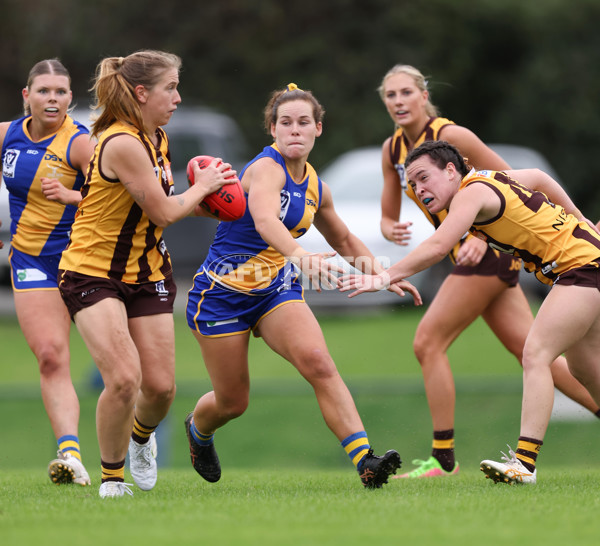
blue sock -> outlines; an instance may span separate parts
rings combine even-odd
[[[190,430],[192,437],[197,444],[203,446],[207,446],[213,444],[214,440],[214,433],[207,435],[199,432],[194,423],[192,418],[190,426]]]
[[[81,460],[79,440],[77,436],[73,435],[64,435],[58,439],[57,442],[59,450],[64,454],[69,453],[73,456],[80,460]]]
[[[341,443],[342,446],[348,455],[353,464],[360,470],[362,463],[370,448],[370,446],[367,435],[365,431],[359,431],[345,438]]]

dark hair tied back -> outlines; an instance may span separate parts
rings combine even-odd
[[[429,156],[436,166],[441,169],[444,169],[448,163],[453,163],[459,173],[464,177],[469,173],[470,167],[467,162],[455,147],[446,141],[441,140],[437,141],[426,141],[409,153],[405,161],[406,168],[417,159],[425,155]]]

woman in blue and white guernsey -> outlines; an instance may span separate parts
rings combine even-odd
[[[67,115],[72,98],[70,74],[57,58],[37,62],[30,71],[26,87],[22,91],[25,115],[15,121],[0,123],[0,141],[3,180],[8,190],[11,221],[11,247],[9,257],[15,306],[19,323],[29,346],[38,361],[42,399],[58,444],[58,458],[50,462],[48,469],[51,480],[56,483],[75,483],[87,486],[91,481],[82,463],[78,435],[79,401],[71,380],[69,344],[70,318],[57,288],[58,266],[62,252],[67,244],[76,209],[75,205],[81,198],[80,191],[94,147],[86,128]],[[35,434],[45,436],[40,427]]]
[[[221,222],[206,259],[195,275],[187,306],[188,323],[200,345],[213,390],[203,395],[185,421],[193,467],[206,481],[215,482],[220,479],[221,470],[213,439],[216,430],[245,412],[249,399],[248,349],[250,336],[262,337],[269,347],[291,363],[312,386],[325,421],[353,462],[365,487],[380,488],[401,465],[399,454],[392,449],[381,456],[374,455],[355,404],[328,351],[320,326],[304,299],[300,270],[318,290],[319,283],[336,287],[339,267],[326,261],[332,254],[308,253],[296,240],[314,224],[333,248],[362,271],[382,271],[381,267],[367,248],[348,228],[335,212],[330,191],[307,161],[316,139],[321,133],[324,110],[312,93],[290,85],[273,93],[265,110],[265,130],[275,139],[243,169],[240,179],[247,195],[247,210],[241,219],[231,222]],[[421,303],[418,292],[409,282],[402,281],[391,288],[400,295],[405,290],[412,294],[417,304]]]

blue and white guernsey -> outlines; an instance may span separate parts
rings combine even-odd
[[[286,286],[290,281],[290,275],[296,275],[283,255],[265,242],[256,230],[253,219],[248,208],[242,218],[231,222],[220,222],[214,241],[209,250],[208,255],[200,269],[220,285],[234,291],[254,295],[267,294]],[[268,157],[280,164],[286,175],[286,180],[281,192],[281,206],[280,219],[295,239],[301,236],[311,227],[313,219],[321,204],[322,190],[322,183],[313,167],[307,163],[305,178],[298,184],[292,178],[286,166],[285,161],[275,144],[267,147],[244,167],[240,176],[241,180],[249,165],[262,158]]]
[[[71,228],[77,207],[73,205],[65,205],[46,199],[41,190],[41,178],[56,178],[68,189],[79,190],[84,182],[84,175],[71,164],[70,153],[73,140],[81,134],[89,134],[86,127],[67,116],[57,132],[38,142],[33,141],[26,126],[32,116],[26,116],[12,122],[7,130],[2,149],[2,175],[8,191],[11,222],[11,245],[20,251],[33,256],[40,256],[61,254],[68,242]]]

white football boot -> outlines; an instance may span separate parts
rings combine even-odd
[[[537,469],[532,472],[527,469],[516,456],[515,452],[509,446],[509,453],[508,457],[504,452],[501,452],[503,456],[502,459],[505,462],[498,462],[489,460],[485,460],[480,463],[480,469],[485,475],[496,483],[501,482],[511,484],[536,484]]]
[[[133,496],[133,492],[129,488],[132,484],[122,482],[109,481],[102,483],[99,489],[99,496],[102,498],[111,498],[122,497],[126,493],[131,496]]]
[[[130,471],[136,485],[143,490],[150,490],[155,486],[157,479],[157,465],[156,461],[157,453],[157,444],[154,431],[146,444],[140,445],[130,437],[129,447]]]
[[[56,459],[51,461],[48,466],[48,473],[50,478],[54,483],[59,484],[73,483],[84,486],[91,484],[89,476],[82,462],[68,452],[63,453],[59,449]]]

